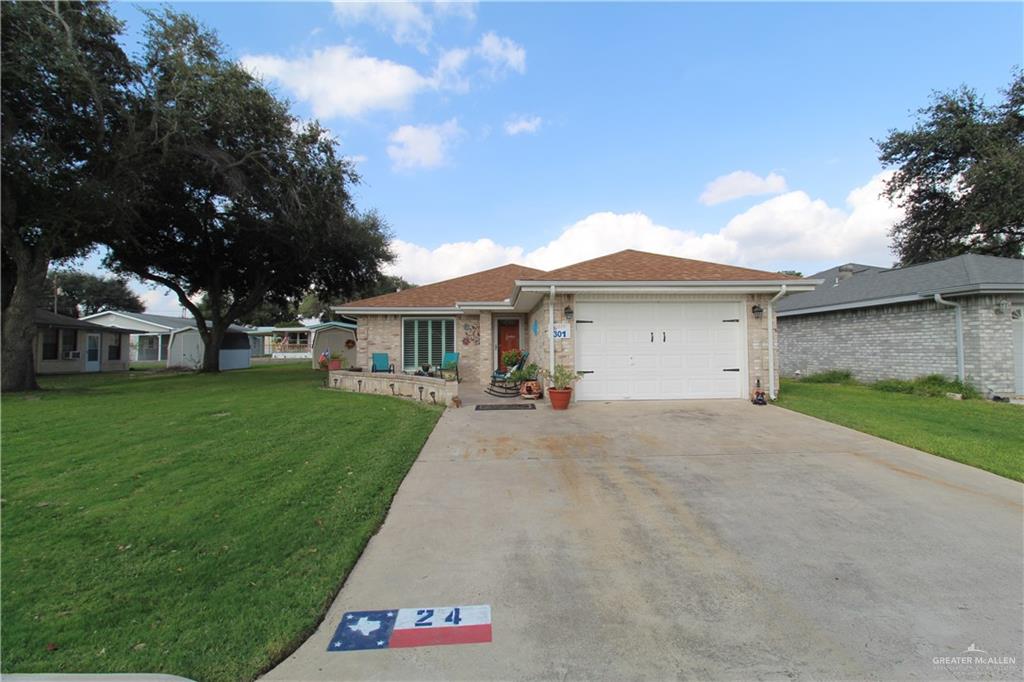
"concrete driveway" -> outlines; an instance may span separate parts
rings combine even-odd
[[[297,652],[267,676],[276,679],[331,680],[366,679],[662,679],[897,678],[1020,679],[1022,672],[1022,486],[1006,479],[785,410],[734,401],[580,404],[565,413],[448,410],[399,491],[385,524],[367,548],[319,629]],[[488,603],[492,605],[493,643],[342,653],[325,651],[343,611]],[[961,656],[970,646],[987,652],[977,666],[937,659]]]

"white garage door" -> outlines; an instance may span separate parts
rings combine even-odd
[[[576,386],[577,400],[737,398],[744,396],[746,383],[743,346],[743,304],[739,302],[663,303],[593,303],[579,302],[575,310],[576,369],[587,373]]]

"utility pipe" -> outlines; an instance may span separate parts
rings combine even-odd
[[[549,325],[548,332],[549,354],[549,373],[553,377],[555,369],[555,350],[554,345],[555,341],[554,334],[554,311],[555,285],[551,284],[549,291]]]
[[[965,380],[964,355],[963,344],[962,309],[961,304],[943,299],[941,295],[936,293],[933,298],[937,304],[949,306],[955,309],[956,354],[957,366],[957,376],[962,384]]]
[[[777,396],[775,377],[775,362],[774,329],[775,319],[774,306],[775,302],[787,294],[787,285],[783,284],[780,290],[770,301],[768,305],[768,361],[769,383],[769,397],[772,401],[776,400]]]

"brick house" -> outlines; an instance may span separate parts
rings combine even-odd
[[[797,294],[777,303],[782,375],[807,374],[830,370],[850,370],[859,381],[874,381],[887,378],[909,379],[932,373],[961,378],[988,395],[1011,396],[1024,394],[1024,260],[969,254],[929,263],[893,269],[849,263],[812,276],[825,282],[812,292]]]
[[[812,290],[817,282],[769,272],[628,250],[546,272],[518,265],[508,265],[473,274],[350,303],[334,308],[336,312],[358,319],[356,364],[366,368],[373,352],[386,352],[398,372],[413,372],[423,364],[438,365],[444,352],[459,351],[462,381],[486,386],[494,369],[502,369],[501,352],[512,349],[526,350],[541,368],[552,369],[557,363],[586,373],[574,392],[577,400],[746,398],[757,384],[774,393],[778,380],[771,321],[774,300],[786,293]]]

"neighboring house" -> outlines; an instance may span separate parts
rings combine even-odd
[[[1024,260],[969,254],[930,263],[892,269],[848,263],[812,276],[826,281],[814,291],[789,297],[777,303],[783,375],[808,374],[830,370],[850,370],[858,380],[871,381],[888,378],[908,379],[933,373],[962,378],[984,392],[1001,396],[1024,395]]]
[[[558,363],[585,373],[574,394],[580,400],[715,398],[747,398],[756,385],[774,393],[777,373],[773,348],[772,299],[785,292],[810,291],[817,282],[769,272],[628,250],[547,272],[514,264],[436,283],[345,304],[333,310],[358,319],[356,365],[368,369],[373,352],[386,352],[398,371],[414,372],[421,364],[439,365],[444,352],[459,351],[462,381],[486,386],[494,369],[504,369],[500,354],[508,349],[528,350],[531,361],[548,370]]]
[[[347,366],[353,366],[356,361],[355,343],[356,335],[356,324],[352,323],[332,321],[292,327],[257,327],[248,331],[254,350],[254,356],[270,356],[275,359],[311,359],[313,368],[319,368],[319,357],[325,350],[329,350],[333,356],[343,357]]]
[[[136,330],[127,328],[105,326],[39,309],[35,311],[36,341],[33,354],[36,374],[49,374],[122,371],[129,369],[129,353],[130,335]]]
[[[142,331],[132,336],[133,353],[132,360],[143,362],[163,362],[169,368],[199,369],[202,365],[204,346],[195,319],[150,314],[119,311],[104,311],[81,318],[96,324],[109,327],[128,326]],[[228,370],[251,367],[251,348],[246,328],[230,324],[223,340],[219,358],[221,370]]]

